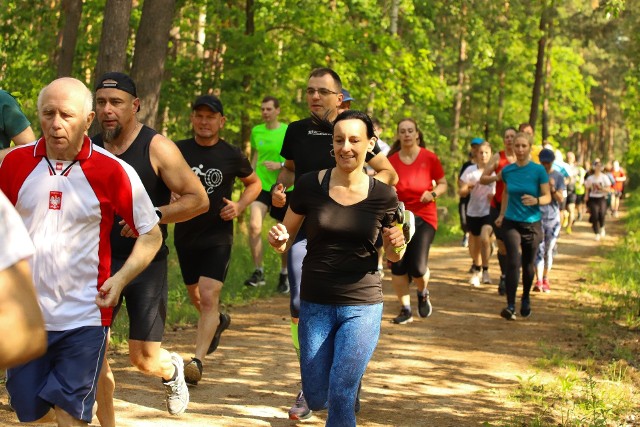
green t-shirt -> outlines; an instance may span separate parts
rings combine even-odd
[[[264,166],[264,161],[271,161],[280,163],[286,160],[280,154],[283,141],[287,128],[287,124],[281,124],[277,129],[268,129],[264,123],[254,127],[252,130],[250,140],[252,152],[257,151],[258,155],[255,170],[262,183],[262,190],[269,191],[276,181],[280,171],[276,170],[271,171]]]
[[[24,115],[14,97],[4,90],[0,90],[0,148],[9,148],[12,138],[24,131],[30,124],[29,120]]]

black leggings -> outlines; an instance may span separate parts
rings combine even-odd
[[[522,266],[522,275],[523,287],[522,300],[528,300],[534,277],[534,264],[536,253],[542,237],[541,226],[540,221],[530,223],[513,221],[505,219],[502,224],[504,244],[506,248],[507,256],[506,286],[507,302],[509,306],[515,306],[516,296],[519,277],[519,271]]]
[[[426,222],[421,217],[415,216],[415,233],[408,245],[405,253],[402,259],[396,263],[392,263],[391,270],[392,274],[401,276],[407,274],[411,277],[423,277],[427,272],[430,247],[434,239],[436,230],[432,225]]]
[[[595,234],[599,234],[601,229],[605,224],[605,220],[607,209],[607,202],[605,197],[590,197],[588,201],[588,206],[590,213],[590,221],[592,225],[592,228]]]

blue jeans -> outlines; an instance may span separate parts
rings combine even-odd
[[[343,427],[356,426],[355,401],[359,384],[376,347],[380,333],[383,304],[345,306],[317,304],[301,300],[299,335],[300,344],[302,388],[308,405],[313,410],[328,408],[328,415],[326,426],[338,426]]]
[[[542,280],[542,273],[545,267],[549,271],[551,270],[553,263],[554,250],[560,233],[560,224],[559,219],[546,222],[543,220],[541,224],[542,235],[542,239],[539,245],[535,262],[538,275],[538,280]]]

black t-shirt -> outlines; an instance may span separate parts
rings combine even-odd
[[[333,154],[332,134],[321,128],[314,123],[311,117],[290,123],[285,134],[281,151],[281,156],[288,160],[293,160],[295,165],[295,183],[304,174],[309,172],[332,168],[336,165],[335,158]],[[377,143],[376,143],[373,150],[374,155],[381,151]],[[367,155],[367,162],[374,156],[369,153]]]
[[[224,206],[223,197],[231,200],[235,177],[243,178],[248,177],[253,171],[249,161],[240,149],[222,140],[212,146],[200,146],[193,137],[176,143],[188,164],[200,179],[209,197],[210,206],[208,211],[185,222],[175,224],[174,239],[176,246],[194,248],[203,248],[212,246],[231,245],[233,241],[233,221],[224,221],[220,216],[220,211]]]
[[[305,225],[307,236],[307,253],[303,261],[301,283],[301,298],[306,301],[322,304],[351,305],[373,304],[383,302],[380,276],[377,270],[377,254],[375,243],[382,227],[387,227],[391,225],[398,203],[397,195],[392,187],[372,178],[367,199],[349,206],[340,205],[329,196],[328,190],[322,187],[318,180],[319,172],[311,172],[300,177],[293,192],[290,207],[296,214],[305,215]]]
[[[135,139],[125,152],[116,156],[133,167],[139,176],[154,206],[158,207],[169,204],[171,192],[161,177],[157,175],[151,163],[150,152],[150,144],[157,132],[144,124]],[[123,219],[116,215],[112,229],[110,239],[111,243],[112,257],[123,260],[128,258],[133,249],[136,239],[119,235],[123,227],[118,223]],[[167,224],[159,224],[163,238],[163,243],[154,260],[163,259],[167,257],[169,250],[164,242],[168,234]],[[104,143],[101,133],[92,138],[92,143],[104,148]]]

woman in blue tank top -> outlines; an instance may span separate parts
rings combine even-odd
[[[524,319],[531,314],[530,300],[529,296],[534,277],[534,263],[536,252],[542,238],[540,205],[549,204],[551,200],[548,175],[544,167],[531,161],[532,136],[524,133],[517,133],[514,142],[514,152],[516,156],[516,162],[507,166],[500,172],[501,178],[505,185],[500,214],[495,222],[498,227],[502,227],[507,256],[506,290],[507,300],[507,307],[501,311],[501,316],[508,320],[516,320],[515,306],[517,289],[521,266],[523,286],[520,314]]]

